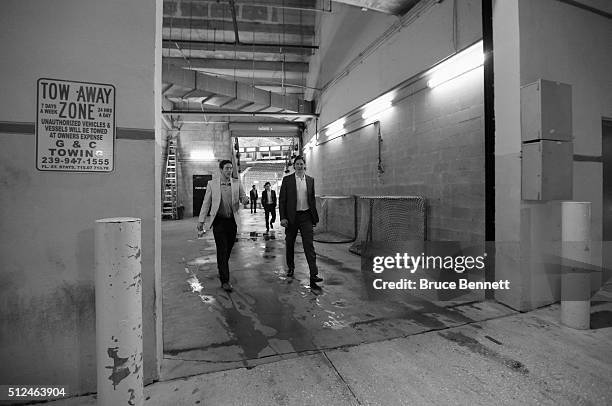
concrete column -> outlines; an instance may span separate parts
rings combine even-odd
[[[590,296],[591,278],[588,266],[591,258],[590,241],[591,202],[572,202],[561,202],[562,250],[562,263],[561,308],[561,323],[576,329],[588,329],[590,325]]]
[[[143,405],[143,379],[142,302],[141,261],[141,220],[137,218],[108,218],[97,220],[95,226],[95,277],[97,357],[97,398],[99,406]]]

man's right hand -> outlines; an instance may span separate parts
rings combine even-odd
[[[281,219],[280,224],[283,227],[287,227],[288,225],[288,220],[286,219]]]

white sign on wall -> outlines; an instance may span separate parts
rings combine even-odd
[[[92,172],[111,172],[114,166],[115,122],[115,86],[108,84],[89,83],[42,78],[37,81],[37,126],[36,130],[37,148],[37,169],[44,171]]]

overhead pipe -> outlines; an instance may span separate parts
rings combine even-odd
[[[194,114],[201,114],[209,116],[226,116],[263,117],[269,116],[288,117],[294,117],[315,118],[319,116],[319,114],[313,113],[293,113],[271,112],[221,112],[217,111],[195,110],[163,110],[162,114],[168,115],[177,114],[187,115]]]
[[[272,47],[281,49],[284,48],[312,49],[316,50],[320,49],[318,45],[294,44],[276,44],[272,43],[250,42],[242,42],[238,43],[235,41],[221,41],[199,40],[182,40],[162,39],[162,45],[166,45],[166,48],[174,46],[179,44],[192,45],[238,45],[252,47]]]
[[[282,9],[303,11],[318,12],[332,12],[331,0],[327,3],[329,4],[329,8],[323,8],[324,2],[325,1],[321,1],[322,7],[320,8],[309,7],[299,6],[293,6],[283,3],[282,5],[276,4],[272,4],[258,1],[248,2],[249,5],[256,6],[264,6],[274,8]]]
[[[236,44],[240,44],[238,28],[236,13],[236,8],[235,1],[233,0],[229,0],[229,3],[231,7],[231,11],[233,23],[234,32],[235,36],[235,42]]]

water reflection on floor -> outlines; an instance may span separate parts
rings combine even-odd
[[[296,270],[294,277],[287,277],[284,259],[284,233],[281,227],[266,232],[262,213],[252,214],[245,212],[240,232],[237,236],[230,262],[230,280],[235,290],[229,294],[220,288],[216,266],[216,252],[212,232],[207,232],[203,240],[194,239],[195,218],[163,223],[162,275],[163,281],[163,324],[165,357],[188,362],[198,361],[211,371],[233,365],[247,365],[254,360],[277,356],[296,356],[305,352],[375,341],[465,323],[472,321],[460,308],[449,308],[406,294],[393,296],[391,300],[370,295],[365,284],[368,280],[360,271],[360,258],[348,252],[348,244],[316,244],[320,274],[324,279],[321,290],[310,289],[308,268],[298,236],[295,253]]]

